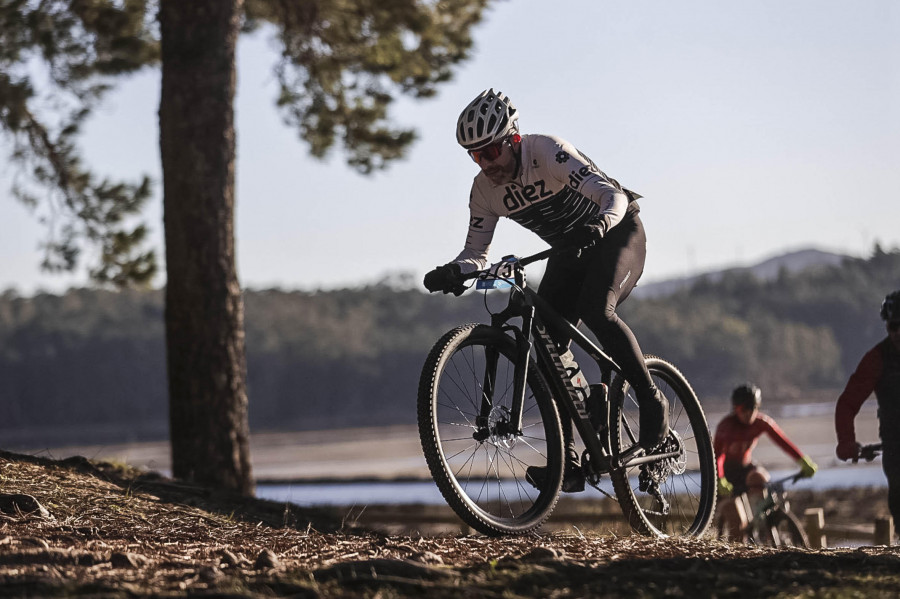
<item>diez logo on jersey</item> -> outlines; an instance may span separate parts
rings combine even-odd
[[[520,190],[513,186],[505,186],[506,192],[502,199],[505,206],[508,210],[512,211],[529,204],[539,199],[549,197],[553,195],[550,191],[546,190],[545,180],[539,180],[531,184],[525,186]]]
[[[587,176],[591,174],[596,174],[591,171],[590,166],[583,166],[576,171],[571,171],[569,177],[569,186],[572,188],[577,190],[579,186],[584,180]]]

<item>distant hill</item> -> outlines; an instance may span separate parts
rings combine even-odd
[[[685,277],[668,279],[661,281],[639,284],[632,293],[632,297],[643,298],[652,298],[665,296],[689,287],[699,280],[704,279],[711,282],[718,282],[727,274],[745,273],[750,274],[763,281],[769,281],[775,279],[783,268],[790,273],[796,273],[812,268],[828,266],[839,266],[843,260],[850,256],[811,248],[807,248],[778,255],[751,266],[739,266],[715,271],[711,271]]]

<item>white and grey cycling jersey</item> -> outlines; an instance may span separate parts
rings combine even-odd
[[[513,182],[496,186],[482,171],[475,177],[470,196],[470,220],[468,234],[463,250],[453,262],[459,264],[463,273],[487,267],[488,252],[499,217],[508,217],[534,232],[552,246],[560,242],[568,232],[585,224],[599,224],[609,230],[626,217],[638,212],[640,207],[633,201],[641,196],[623,188],[619,183],[602,172],[593,161],[568,142],[558,137],[532,134],[521,137],[521,161],[518,176]]]

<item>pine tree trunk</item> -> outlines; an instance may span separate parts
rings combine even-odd
[[[235,51],[243,0],[161,0],[159,16],[162,46],[162,87],[160,107],[160,140],[163,174],[167,282],[165,310],[173,476],[250,495],[254,492],[250,465],[242,295],[235,268],[234,233],[234,201],[235,137],[233,103],[235,91]]]

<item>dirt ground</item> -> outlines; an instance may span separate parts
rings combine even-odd
[[[109,597],[170,596],[260,597],[566,597],[605,596],[650,597],[900,597],[900,547],[880,547],[811,551],[779,551],[703,539],[652,539],[630,535],[538,534],[515,538],[490,539],[479,535],[418,536],[380,534],[352,527],[339,514],[212,492],[131,468],[74,457],[60,461],[0,451],[0,596],[33,597],[74,596]],[[834,499],[845,514],[857,511],[866,497],[852,494]]]

